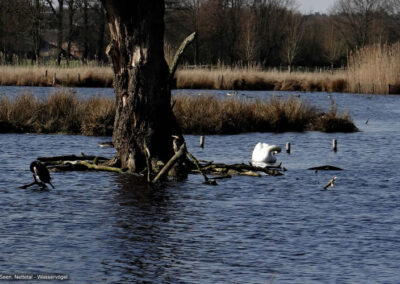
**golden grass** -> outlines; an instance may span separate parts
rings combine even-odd
[[[175,98],[174,113],[184,133],[189,134],[230,134],[246,132],[274,132],[311,130],[352,132],[357,130],[347,114],[340,116],[333,107],[327,114],[322,114],[320,111],[297,98],[279,99],[274,97],[267,101],[247,101],[235,99],[218,99],[214,97],[192,96],[180,96]],[[115,100],[106,98],[94,97],[82,101],[73,92],[62,90],[52,94],[46,100],[40,101],[29,93],[22,94],[13,100],[7,97],[0,97],[0,132],[66,133],[90,135],[112,135],[115,111]]]
[[[176,87],[182,89],[232,89],[265,90],[308,91],[344,92],[347,88],[346,81],[346,73],[343,71],[332,74],[329,72],[296,72],[262,71],[257,66],[251,67],[236,67],[232,68],[221,66],[215,69],[198,68],[194,69],[183,68],[177,71],[176,76]],[[29,66],[25,67],[15,66],[0,66],[0,85],[31,86],[67,86],[104,87],[112,87],[113,77],[113,72],[111,67],[103,67],[89,66],[69,68],[61,68],[41,66]],[[168,59],[172,60],[173,51],[167,45]]]
[[[249,68],[237,67],[233,68],[225,67],[220,67],[216,69],[188,69],[186,68],[178,70],[176,77],[176,87],[182,89],[211,89],[272,90],[299,91],[314,91],[337,92],[342,92],[346,91],[346,75],[345,71],[338,71],[333,74],[329,72],[295,72],[263,71],[257,68]]]
[[[375,45],[364,47],[349,55],[347,70],[331,72],[327,71],[301,72],[295,72],[265,71],[257,66],[243,67],[239,66],[235,67],[218,66],[214,68],[198,68],[192,69],[184,66],[176,72],[176,88],[185,89],[266,90],[299,91],[341,92],[380,93],[384,94],[388,92],[388,85],[391,85],[391,93],[400,93],[400,43],[391,45]],[[61,68],[41,66],[28,66],[24,67],[14,66],[0,66],[0,85],[33,86],[82,86],[111,87],[113,80],[113,72],[111,67],[104,67],[88,66],[69,68]],[[174,50],[166,44],[165,49],[167,60],[172,61]]]
[[[86,86],[111,87],[113,80],[113,72],[111,67],[102,67],[88,66],[72,68],[63,68],[40,66],[28,66],[24,67],[16,66],[0,66],[0,85],[31,86]]]
[[[388,85],[391,84],[391,93],[399,93],[400,89],[400,42],[392,45],[384,44],[376,44],[362,48],[349,55],[348,62],[348,72],[347,79],[349,83],[349,91],[357,93],[371,93],[388,94]]]

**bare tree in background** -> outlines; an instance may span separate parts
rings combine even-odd
[[[56,64],[60,66],[63,51],[62,47],[63,39],[63,30],[64,4],[64,0],[57,0],[58,6],[57,8],[55,5],[55,1],[51,0],[46,0],[47,3],[51,9],[52,12],[56,19],[57,25],[57,53]]]
[[[329,61],[332,72],[334,67],[335,62],[341,58],[345,52],[345,44],[341,36],[337,31],[334,21],[331,17],[330,20],[325,23],[323,36],[324,36],[322,43],[323,43],[323,47],[325,51],[326,57]]]
[[[289,14],[287,10],[291,10],[294,4],[294,0],[254,0],[252,5],[255,17],[257,21],[256,23],[258,50],[258,59],[260,63],[266,66],[274,63],[279,56],[279,54],[284,37],[284,24],[287,20]]]
[[[199,16],[200,6],[203,1],[204,3],[204,0],[185,0],[184,2],[185,8],[189,11],[190,17],[189,17],[191,25],[191,30],[197,33],[196,34],[200,33],[199,32]],[[197,36],[194,41],[193,46],[194,44],[194,63],[195,65],[199,64],[199,60],[200,56],[199,51],[199,36]]]
[[[245,16],[241,20],[240,43],[240,54],[244,60],[247,65],[256,62],[258,43],[257,45],[256,26],[256,21],[254,13],[248,8],[244,10],[243,16]]]
[[[77,0],[65,0],[68,8],[68,24],[67,45],[67,49],[66,54],[67,66],[69,66],[71,55],[71,48],[74,37],[74,35],[76,32],[76,30],[74,26],[74,20],[75,14],[77,10],[79,7],[79,1]]]
[[[106,18],[103,7],[100,1],[95,1],[97,2],[93,3],[93,8],[97,15],[98,19],[97,23],[98,27],[97,37],[96,44],[97,44],[95,57],[97,61],[102,62],[103,62],[105,58],[104,59],[105,51],[104,53],[105,38],[106,30],[105,32],[106,24]]]
[[[28,3],[31,13],[30,12],[32,24],[32,31],[33,51],[34,56],[32,58],[33,62],[34,60],[37,66],[39,63],[40,55],[41,33],[42,22],[43,20],[42,13],[43,7],[42,9],[42,4],[40,0],[33,0]]]
[[[350,48],[358,47],[362,47],[372,42],[373,37],[372,32],[377,19],[385,14],[384,12],[387,8],[388,0],[337,0],[334,7],[334,13],[339,17],[335,17],[338,21],[338,26],[347,43]]]
[[[287,16],[285,37],[283,41],[283,49],[284,59],[288,65],[288,69],[289,73],[292,72],[292,67],[294,60],[298,54],[300,47],[300,43],[302,39],[304,31],[303,24],[303,19],[301,14],[292,11]]]

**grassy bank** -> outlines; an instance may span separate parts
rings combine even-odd
[[[269,90],[300,91],[315,91],[338,92],[345,92],[347,87],[346,78],[346,73],[343,71],[332,74],[329,72],[296,72],[263,71],[256,67],[249,68],[233,67],[219,67],[215,69],[201,68],[194,69],[182,68],[176,72],[176,88],[183,89],[224,89]],[[113,77],[112,69],[109,67],[97,67],[91,66],[71,68],[60,68],[44,66],[33,66],[29,67],[11,66],[0,66],[0,85],[25,86],[64,86],[72,87],[76,86],[89,87],[112,87]]]
[[[345,92],[347,88],[346,77],[346,73],[343,71],[331,73],[329,72],[295,72],[265,71],[255,68],[234,68],[223,67],[216,69],[179,69],[176,76],[176,84],[177,88],[186,89],[211,89],[262,90],[295,91],[313,91],[336,92]]]
[[[177,72],[175,78],[175,87],[179,89],[213,89],[236,90],[262,90],[295,91],[348,92],[357,93],[396,94],[400,93],[400,43],[390,45],[374,45],[364,47],[348,55],[348,64],[346,70],[337,70],[333,72],[319,70],[303,72],[282,72],[276,69],[268,71],[263,70],[257,66],[243,67],[230,67],[224,66],[197,68],[181,67]],[[33,86],[61,86],[112,87],[113,75],[111,67],[84,66],[72,68],[60,68],[48,66],[0,66],[0,85]],[[171,60],[173,51],[166,49],[167,59]]]
[[[334,107],[324,113],[311,106],[297,98],[281,99],[273,98],[268,101],[243,101],[235,99],[226,99],[222,100],[211,97],[198,97],[180,96],[175,99],[174,112],[185,134],[230,134],[246,132],[273,132],[313,130],[328,132],[349,132],[358,131],[347,113],[339,115]],[[12,100],[6,97],[0,97],[0,132],[4,133],[11,132],[23,133],[27,132],[34,133],[62,133],[92,135],[112,135],[115,107],[114,100],[105,98],[95,97],[85,100],[78,99],[75,94],[63,90],[50,95],[45,101],[40,101],[28,93],[19,95],[16,99]]]
[[[113,79],[113,70],[109,67],[102,67],[88,66],[72,68],[61,68],[45,66],[29,66],[25,67],[15,66],[0,66],[0,85],[15,86],[68,86],[97,87],[112,87]]]

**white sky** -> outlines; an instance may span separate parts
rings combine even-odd
[[[335,2],[335,0],[297,0],[298,5],[299,3],[299,8],[302,13],[317,12],[324,13],[328,13],[330,8],[332,7]]]

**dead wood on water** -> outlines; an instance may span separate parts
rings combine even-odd
[[[89,156],[83,155],[79,156],[73,155],[67,155],[63,156],[45,157],[40,157],[36,159],[42,162],[47,163],[62,161],[76,161],[93,160],[97,159],[99,161],[106,161],[110,159],[102,157],[96,156]]]
[[[26,189],[36,184],[37,186],[38,184],[41,188],[42,189],[48,189],[48,188],[45,183],[44,183],[40,181],[39,181],[35,178],[33,182],[22,186],[19,188],[24,189]]]
[[[152,172],[153,179],[149,179],[149,174],[147,169],[141,173],[135,173],[121,167],[111,166],[109,162],[112,160],[104,157],[82,155],[82,156],[71,155],[50,157],[41,157],[37,159],[43,162],[50,170],[57,171],[102,171],[113,172],[119,174],[124,174],[135,175],[152,184],[156,184],[164,180],[169,174],[172,167],[184,159],[186,161],[185,165],[189,174],[202,174],[205,180],[204,184],[211,185],[217,185],[216,179],[221,179],[230,178],[237,175],[253,177],[261,177],[262,174],[272,176],[281,176],[286,169],[281,166],[283,165],[261,167],[244,164],[231,164],[215,163],[212,161],[197,160],[186,148],[186,144],[182,144],[178,151],[175,154],[160,170]],[[31,183],[21,188],[26,188],[38,182]],[[213,175],[212,179],[206,175]],[[186,155],[191,161],[185,159]]]

